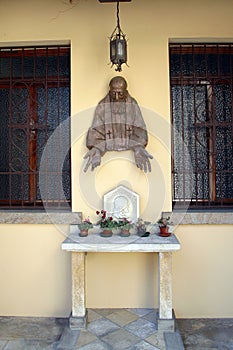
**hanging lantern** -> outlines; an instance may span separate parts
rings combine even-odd
[[[110,59],[112,63],[112,66],[116,64],[116,66],[115,70],[120,72],[121,71],[122,71],[121,65],[125,63],[127,64],[127,42],[125,36],[125,35],[122,31],[120,26],[119,9],[119,1],[117,1],[117,25],[112,34],[110,38]]]

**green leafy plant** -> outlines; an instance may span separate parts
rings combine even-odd
[[[129,222],[130,223],[127,223],[121,227],[121,228],[125,230],[129,230],[134,227],[134,224]]]
[[[131,222],[133,221],[131,221],[126,218],[123,218],[118,221],[117,226],[123,229],[128,230],[134,226],[135,225]]]
[[[171,217],[165,217],[167,218],[161,217],[157,222],[160,228],[161,227],[166,227],[172,223],[169,222],[170,218]]]
[[[78,224],[79,229],[82,230],[87,230],[91,228],[93,228],[93,224],[91,222],[89,218],[84,219],[80,224]]]
[[[102,211],[96,211],[96,213],[99,217],[99,219],[97,223],[103,229],[112,229],[118,227],[119,227],[119,225],[117,221],[112,218],[114,217],[110,216],[107,216],[107,214],[105,210],[100,210]]]

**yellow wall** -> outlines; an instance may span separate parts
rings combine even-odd
[[[103,194],[120,183],[129,184],[141,197],[141,213],[145,219],[155,220],[162,210],[171,211],[170,162],[168,42],[177,38],[220,41],[233,39],[232,17],[233,9],[233,1],[225,0],[188,1],[184,0],[135,0],[120,5],[121,25],[128,37],[129,57],[129,68],[124,65],[122,74],[128,81],[129,91],[143,108],[143,112],[150,135],[148,151],[154,155],[151,174],[143,174],[135,167],[131,154],[126,152],[106,154],[100,167],[93,173],[83,174],[83,157],[86,151],[85,142],[85,133],[92,119],[94,105],[107,93],[109,79],[117,73],[109,66],[108,38],[116,24],[115,4],[101,4],[96,0],[74,0],[72,5],[66,0],[0,0],[0,44],[51,42],[70,42],[72,50],[72,151],[73,211],[81,211],[95,219],[93,213],[102,206],[101,201]],[[0,260],[1,282],[0,315],[68,316],[70,309],[70,258],[68,253],[61,251],[60,245],[68,228],[59,229],[50,225],[0,225]],[[231,254],[232,226],[193,226],[180,226],[176,232],[182,244],[182,250],[174,254],[174,306],[179,317],[226,316],[233,316],[233,303],[230,291],[233,291]],[[154,258],[147,254],[110,255],[106,254],[88,254],[87,261],[88,277],[87,281],[88,291],[87,299],[88,307],[156,307],[156,262]]]
[[[176,234],[182,245],[181,251],[174,254],[173,267],[173,279],[174,277],[173,292],[174,306],[177,317],[232,317],[233,313],[233,308],[232,295],[233,285],[231,276],[233,275],[232,251],[233,239],[233,230],[232,226],[224,225],[219,226],[207,225],[198,225],[194,227],[189,225],[185,225],[180,227],[176,230]]]
[[[61,316],[69,314],[71,306],[70,297],[71,293],[69,288],[71,276],[70,261],[70,256],[65,252],[61,251],[60,246],[65,237],[64,233],[68,230],[64,226],[59,229],[51,225],[10,225],[0,225],[0,237],[1,241],[0,256],[0,270],[1,280],[0,303],[0,315],[23,316]]]

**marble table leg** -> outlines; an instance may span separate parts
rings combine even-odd
[[[158,326],[159,330],[168,331],[174,331],[174,321],[172,311],[172,252],[159,252],[159,282],[158,280],[159,287],[159,315]]]
[[[86,323],[87,317],[86,313],[85,286],[85,252],[72,252],[72,314],[70,318],[70,328],[75,329],[82,329],[86,327]]]

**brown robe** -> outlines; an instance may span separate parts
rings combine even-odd
[[[145,123],[142,116],[140,109],[135,99],[128,94],[127,97],[126,102],[110,102],[110,97],[109,94],[99,102],[96,108],[92,124],[88,131],[86,142],[88,149],[92,149],[94,147],[99,149],[102,155],[107,151],[117,151],[132,150],[138,146],[145,148],[148,141],[148,137]]]

